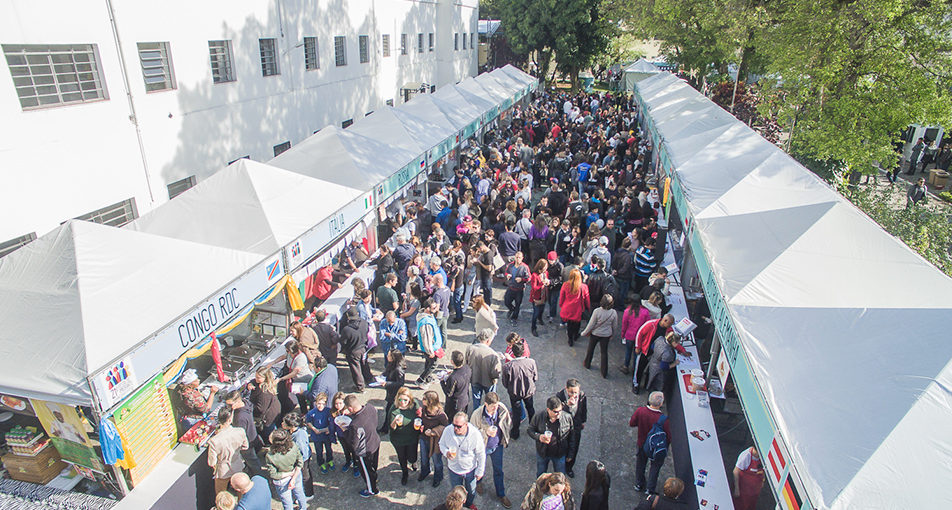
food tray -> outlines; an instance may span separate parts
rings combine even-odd
[[[6,438],[7,443],[12,447],[31,447],[41,440],[46,438],[45,434],[39,433],[29,441],[25,442],[20,442],[15,438]]]
[[[36,457],[46,449],[52,442],[48,440],[39,444],[37,448],[29,448],[18,446],[13,446],[11,449],[13,453],[19,456],[28,457]]]

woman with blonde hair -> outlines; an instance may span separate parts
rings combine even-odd
[[[582,273],[577,269],[573,269],[570,273],[568,281],[561,286],[559,302],[561,319],[566,322],[566,326],[568,337],[568,343],[571,347],[575,340],[579,338],[580,326],[583,312],[587,309],[590,299],[589,291],[587,285],[582,282]]]
[[[253,415],[259,435],[263,438],[268,438],[270,434],[276,427],[276,421],[281,412],[281,405],[277,395],[277,382],[271,369],[265,366],[258,369],[255,374],[254,382],[248,383],[248,387],[251,391],[250,397],[253,407]]]
[[[397,392],[395,400],[395,406],[387,415],[386,422],[391,430],[389,436],[397,455],[402,474],[401,485],[407,485],[411,464],[415,464],[417,460],[419,439],[422,426],[421,409],[422,405],[419,401],[413,398],[411,390],[406,387],[401,387]]]
[[[662,307],[664,302],[664,298],[661,292],[657,291],[652,292],[647,300],[641,300],[641,306],[648,311],[650,319],[657,319],[661,318],[662,312]]]
[[[215,500],[216,505],[214,510],[233,510],[236,506],[238,501],[236,497],[226,490],[218,493]]]
[[[536,481],[526,495],[519,510],[574,510],[574,500],[569,482],[565,475],[559,471],[554,473],[543,473]]]
[[[475,313],[475,333],[478,334],[484,329],[488,328],[495,332],[498,330],[495,311],[490,306],[486,304],[484,296],[478,295],[473,298],[471,302],[471,307]]]

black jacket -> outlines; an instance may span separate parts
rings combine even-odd
[[[472,371],[468,365],[464,364],[463,366],[455,370],[446,377],[441,383],[442,388],[446,397],[446,405],[449,406],[451,402],[455,405],[452,407],[458,411],[466,408],[469,403],[470,387]]]
[[[253,412],[254,408],[250,400],[243,399],[244,406],[234,411],[233,420],[233,426],[241,428],[245,430],[248,441],[250,447],[254,449],[260,448],[263,444],[260,439],[255,426]]]
[[[620,248],[614,252],[612,259],[612,268],[615,273],[616,278],[623,280],[632,280],[634,273],[634,260],[633,255],[628,249]]]
[[[572,416],[563,410],[555,423],[549,422],[548,409],[544,408],[533,416],[529,424],[528,433],[536,442],[537,453],[543,457],[562,457],[572,450],[575,440],[573,421]],[[543,443],[538,439],[544,434],[546,430],[551,430],[553,434],[550,444]],[[555,452],[548,451],[554,444]]]
[[[311,326],[318,338],[318,347],[322,357],[329,361],[327,363],[333,363],[337,358],[339,348],[340,336],[335,327],[326,323],[319,323]]]
[[[360,457],[365,457],[379,450],[380,444],[380,437],[376,431],[378,418],[376,409],[369,403],[364,405],[362,409],[355,414],[351,416],[352,421],[345,431],[345,438],[347,442],[352,448],[355,454]]]
[[[574,427],[578,428],[587,421],[587,398],[584,391],[580,391],[579,401],[575,413],[572,415]],[[563,411],[568,413],[568,398],[565,389],[563,389],[557,393],[556,396],[563,404]]]
[[[348,353],[352,353],[356,351],[364,350],[366,346],[368,330],[368,326],[367,322],[361,319],[350,320],[342,329],[340,335],[340,345],[343,352]]]
[[[395,400],[395,396],[400,388],[405,385],[405,366],[401,363],[389,363],[383,374],[386,379],[384,386],[386,390],[386,401],[392,404]]]
[[[606,477],[604,482],[601,486],[594,489],[589,494],[583,494],[580,502],[579,510],[609,510],[609,499],[610,487],[611,479],[607,472]]]

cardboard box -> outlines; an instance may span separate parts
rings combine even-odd
[[[24,456],[11,453],[3,456],[2,461],[11,478],[16,480],[40,484],[47,483],[59,475],[61,471],[67,467],[66,463],[62,461],[58,451],[50,444],[35,456]]]

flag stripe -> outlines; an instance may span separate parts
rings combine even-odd
[[[775,459],[774,453],[772,450],[768,455],[768,459],[772,468],[772,471],[774,475],[774,479],[778,484],[781,479],[781,474],[777,467]]]
[[[786,463],[776,438],[774,438],[773,443],[773,449],[776,451],[780,465],[781,470],[785,468]]]
[[[793,510],[800,510],[802,502],[788,473],[783,491],[785,500],[788,502],[788,506]]]

